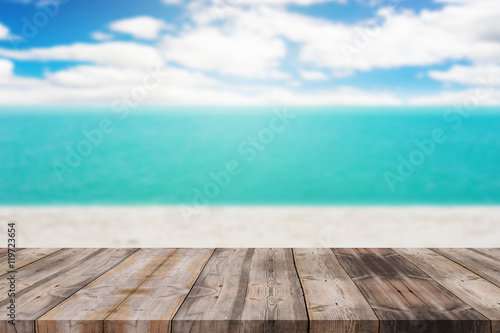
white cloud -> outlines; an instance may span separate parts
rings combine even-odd
[[[393,68],[405,66],[422,66],[435,64],[450,60],[466,59],[476,62],[495,61],[500,58],[500,39],[494,39],[487,35],[495,30],[496,23],[500,14],[500,7],[494,5],[496,1],[484,0],[458,4],[448,5],[440,10],[430,11],[424,10],[419,14],[409,11],[388,15],[389,11],[379,11],[380,15],[386,17],[378,33],[370,37],[371,30],[364,29],[363,25],[348,26],[336,26],[329,24],[329,44],[325,39],[315,38],[305,41],[305,45],[301,52],[300,57],[304,62],[332,68],[350,68],[358,70],[370,70],[376,68]],[[343,52],[341,46],[345,50],[350,46],[354,47],[352,57],[347,56],[350,52]],[[345,33],[345,27],[350,29],[351,33]]]
[[[0,104],[29,104],[33,105],[48,104],[88,104],[109,105],[129,94],[132,88],[142,85],[145,78],[150,76],[150,73],[161,73],[162,83],[155,89],[151,90],[143,104],[151,104],[218,105],[267,105],[271,103],[279,103],[309,105],[326,105],[330,104],[345,105],[373,104],[388,105],[401,105],[401,101],[388,92],[370,92],[348,87],[324,90],[310,93],[302,93],[284,88],[280,85],[244,86],[233,86],[209,77],[201,73],[171,67],[161,68],[152,71],[129,68],[118,68],[103,66],[78,66],[54,72],[47,72],[44,79],[25,79],[12,74],[13,65],[10,61],[0,59]]]
[[[143,69],[159,66],[168,74],[165,83],[150,93],[145,103],[219,105],[279,103],[309,105],[392,105],[413,104],[422,105],[459,103],[476,91],[476,87],[462,91],[448,91],[429,96],[422,96],[403,99],[387,90],[364,90],[353,87],[325,88],[325,82],[320,90],[310,91],[306,81],[324,81],[334,77],[338,78],[377,68],[398,68],[406,66],[422,66],[422,72],[427,71],[425,66],[466,59],[475,65],[468,66],[453,66],[449,70],[428,72],[431,78],[444,82],[477,85],[479,77],[493,73],[500,77],[500,34],[496,28],[500,7],[496,6],[497,0],[438,0],[445,5],[441,9],[423,10],[418,13],[408,10],[387,16],[388,11],[380,10],[380,33],[364,29],[367,22],[348,23],[335,22],[287,11],[285,4],[307,4],[323,2],[328,0],[219,0],[232,8],[230,16],[221,17],[217,1],[193,0],[187,6],[191,19],[178,33],[164,34],[171,27],[163,21],[149,17],[138,17],[110,23],[110,30],[129,34],[137,38],[153,40],[158,44],[153,46],[132,42],[104,42],[97,44],[78,44],[20,50],[0,49],[0,66],[0,104],[87,103],[110,104],[142,81],[147,72]],[[7,59],[45,61],[75,61],[84,63],[63,70],[46,72],[43,79],[31,79],[13,75],[13,62]],[[92,34],[93,38],[101,41],[113,38],[112,34],[97,31]],[[482,104],[500,104],[498,90]],[[342,51],[342,45],[351,45],[355,51],[350,60]],[[295,80],[284,68],[296,68],[302,81]],[[0,24],[0,39],[10,32]],[[179,3],[183,0],[163,0],[163,2]],[[268,80],[260,85],[252,79]],[[233,76],[226,82],[225,76]],[[287,42],[293,46],[287,49]]]
[[[32,78],[21,77],[14,75],[14,63],[6,59],[0,59],[0,87],[5,86],[21,91],[28,88],[28,89],[35,86],[40,86],[38,85],[44,81]],[[3,99],[6,96],[2,96]]]
[[[299,74],[304,80],[311,81],[321,81],[328,80],[328,76],[324,73],[320,71],[319,71],[299,70]]]
[[[387,1],[385,0],[357,0],[355,1],[363,5],[373,7],[384,5],[384,3]]]
[[[66,87],[96,87],[116,85],[125,87],[140,84],[149,71],[130,68],[120,68],[101,66],[89,66],[84,65],[73,67],[55,72],[50,72],[46,73],[46,78],[50,83]],[[167,79],[166,85],[169,86],[171,82],[183,87],[204,86],[212,86],[217,84],[217,81],[196,72],[171,68],[160,67],[159,69]]]
[[[209,5],[213,5],[220,9],[227,7],[250,6],[258,6],[262,5],[273,6],[294,5],[309,6],[314,4],[318,4],[331,2],[335,2],[343,4],[347,3],[348,0],[197,0],[197,4]],[[169,4],[178,4],[182,2],[182,0],[163,0],[164,3]]]
[[[291,4],[307,6],[320,3],[334,2],[343,3],[347,3],[347,0],[214,0],[213,2],[216,4],[220,3],[234,6],[241,5],[284,5]]]
[[[262,104],[277,103],[281,103],[291,105],[400,105],[404,102],[392,94],[387,92],[365,91],[352,87],[345,87],[308,93],[300,93],[282,88],[270,88],[266,87],[261,94],[258,95],[254,98]]]
[[[162,0],[163,3],[170,5],[177,5],[182,4],[183,0]]]
[[[229,104],[243,101],[248,102],[243,95],[228,89],[220,89],[224,86],[219,82],[200,73],[176,68],[165,67],[149,70],[143,70],[131,68],[119,68],[103,66],[92,66],[82,65],[54,72],[46,72],[43,80],[36,79],[28,80],[12,74],[13,65],[9,60],[0,59],[0,104],[28,104],[32,105],[45,104],[88,104],[109,105],[129,94],[132,88],[142,86],[146,80],[150,85],[155,83],[152,73],[160,77],[160,85],[149,92],[148,97],[143,103],[178,104],[202,104],[206,103],[219,104]]]
[[[280,38],[267,38],[250,31],[240,30],[236,32],[226,32],[214,27],[206,27],[183,33],[179,36],[167,36],[162,40],[161,48],[164,56],[167,61],[178,63],[188,68],[209,71],[213,71],[224,74],[249,77],[280,79],[290,77],[286,74],[281,72],[277,68],[280,62],[286,55],[286,45]]]
[[[12,62],[5,59],[1,59],[0,57],[0,82],[2,82],[6,80],[10,77],[12,76],[13,69],[14,67]]]
[[[431,71],[427,74],[432,78],[439,81],[457,83],[469,85],[476,85],[481,84],[484,82],[492,82],[489,84],[500,85],[500,65],[486,64],[484,65],[466,66],[456,65],[445,71]]]
[[[173,30],[174,27],[161,20],[146,16],[142,16],[138,17],[125,19],[113,22],[109,25],[110,30],[124,33],[129,34],[136,38],[153,40],[151,39],[157,39],[163,30]]]
[[[46,76],[49,82],[60,86],[71,87],[96,87],[112,85],[118,85],[129,84],[135,82],[140,82],[145,73],[145,72],[137,69],[109,67],[103,66],[96,66],[80,65],[82,66],[77,66],[55,72],[47,72]]]
[[[64,46],[57,46],[45,48],[36,48],[25,50],[16,50],[0,49],[0,56],[20,60],[27,60],[50,61],[54,60],[91,62],[97,64],[108,65],[122,67],[130,67],[141,68],[154,67],[163,62],[161,57],[157,50],[153,47],[135,43],[121,42],[110,42],[98,44],[88,44],[80,43]]]
[[[98,31],[91,33],[91,37],[95,40],[102,41],[110,40],[114,37],[113,34],[106,33]]]
[[[461,91],[446,91],[438,93],[434,95],[409,98],[408,104],[413,105],[445,105],[449,106],[458,105],[462,105],[473,108],[479,105],[486,106],[500,105],[500,89],[496,89],[489,87],[478,86],[478,87]]]
[[[500,60],[500,34],[496,28],[500,11],[497,0],[479,0],[448,3],[443,8],[434,10],[423,10],[418,13],[408,10],[395,12],[388,9],[380,9],[372,20],[351,24],[330,21],[290,12],[281,7],[259,6],[234,8],[224,20],[221,29],[229,30],[236,34],[240,31],[252,31],[264,38],[283,38],[299,44],[298,60],[304,65],[320,69],[329,69],[334,72],[366,71],[378,68],[396,68],[406,66],[423,66],[441,63],[445,61],[465,59],[475,62],[494,62]],[[220,21],[220,15],[216,9],[208,7],[203,10],[198,6],[192,6],[192,17],[197,24],[203,27]]]
[[[9,28],[4,25],[0,22],[0,40],[5,40],[9,38],[10,36]]]
[[[470,88],[459,91],[444,91],[428,96],[413,97],[408,100],[408,104],[419,105],[462,105],[468,108],[473,108],[480,105],[500,105],[500,71],[500,66],[488,65],[464,66],[457,65],[446,71],[430,71],[428,75],[437,80],[448,82],[459,83],[472,86]]]
[[[351,88],[345,88],[336,90],[313,93],[304,93],[300,94],[293,91],[278,87],[272,88],[267,87],[257,94],[248,94],[237,89],[218,89],[214,87],[193,86],[186,86],[174,84],[162,86],[150,92],[143,104],[181,105],[266,105],[279,103],[283,104],[294,105],[398,105],[402,103],[398,98],[388,93],[382,94],[374,92],[367,92]],[[2,97],[0,104],[6,105],[13,104],[31,105],[50,104],[94,104],[111,106],[113,102],[128,94],[133,86],[121,86],[117,85],[73,87],[45,83],[31,87],[19,88],[8,85],[4,86],[0,85],[0,93]]]

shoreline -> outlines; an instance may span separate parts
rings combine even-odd
[[[192,215],[192,208],[181,206],[0,206],[1,233],[6,236],[8,220],[17,221],[18,247],[500,247],[500,206],[205,206]]]

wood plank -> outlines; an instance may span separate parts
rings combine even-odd
[[[500,248],[469,248],[468,250],[481,254],[491,259],[496,261],[500,261]]]
[[[10,248],[5,247],[4,248],[0,248],[0,258],[5,258],[5,253],[6,255],[9,251],[7,250]],[[14,248],[14,249],[16,252],[19,251],[26,249],[27,248],[16,248],[18,247]]]
[[[492,321],[492,333],[500,333],[500,288],[484,279],[460,265],[429,249],[405,249],[393,249],[398,253],[418,267],[441,285],[471,306],[486,317]]]
[[[331,249],[293,249],[297,271],[303,287],[310,323],[308,332],[319,333],[325,332],[334,333],[342,333],[369,332],[378,333],[379,325],[378,319],[369,304],[346,272],[341,266]]]
[[[52,256],[49,256],[28,266],[19,269],[16,275],[16,300],[23,291],[31,286],[36,286],[41,281],[49,279],[54,273],[54,271],[63,270],[74,264],[70,258],[74,260],[80,260],[87,257],[99,249],[66,249]],[[0,304],[4,304],[8,301],[7,294],[9,287],[6,282],[7,277],[9,274],[0,276],[0,294],[1,299]],[[23,327],[28,330],[28,326],[32,323],[29,319],[25,320],[24,315],[19,314],[17,310],[16,323],[16,327]],[[4,330],[7,324],[6,320],[0,323],[0,332]]]
[[[307,313],[299,279],[294,266],[293,255],[291,249],[217,249],[198,279],[173,321],[173,332],[307,332],[308,328]]]
[[[370,253],[358,253],[349,249],[333,249],[339,261],[363,294],[380,320],[380,332],[399,332],[403,331],[416,332],[490,332],[490,321],[467,304],[444,288],[418,268],[390,249],[371,249]]]
[[[75,294],[41,317],[36,322],[38,333],[77,332],[99,333],[103,332],[103,320],[123,301],[153,272],[171,256],[175,249],[140,249]]]
[[[480,252],[469,249],[447,248],[432,248],[432,250],[450,259],[472,271],[478,275],[500,287],[500,260]]]
[[[7,248],[2,248],[2,250],[6,250],[1,252],[0,257],[0,271],[3,272],[1,275],[5,274],[9,271],[11,270],[8,265],[8,259],[14,256],[17,256],[18,253],[24,249],[15,248],[9,253]],[[17,263],[16,266],[17,268]]]
[[[170,332],[172,319],[191,289],[200,273],[212,254],[214,249],[179,249],[129,296],[129,298],[107,317],[104,322],[106,332],[113,333],[138,332]]]
[[[173,332],[226,332],[237,331],[248,285],[248,279],[251,261],[254,253],[254,249],[227,249],[223,248],[215,250],[186,299],[173,320]]]
[[[43,280],[48,278],[54,274],[54,270],[63,270],[70,266],[74,265],[74,261],[82,260],[97,251],[99,249],[65,249],[51,256],[48,256],[27,266],[21,268],[17,270],[16,283],[16,290],[17,294],[27,288]],[[8,286],[5,280],[8,274],[0,275],[0,300],[2,301],[6,299]]]
[[[342,255],[365,255],[390,256],[394,256],[394,252],[392,249],[386,248],[336,248],[334,252],[337,254]]]
[[[15,269],[19,270],[23,267],[30,264],[35,261],[61,250],[57,248],[27,248],[23,249],[16,249],[15,256]],[[6,274],[10,270],[5,263],[7,262],[8,258],[8,254],[0,255],[0,263],[3,263],[0,267],[0,275]]]
[[[0,262],[2,265],[2,267],[0,268],[4,269],[3,264],[6,263],[9,256],[9,253],[8,248],[1,248],[0,255]],[[15,248],[11,250],[11,254],[13,250],[15,254],[16,254],[21,251],[25,250],[25,248]],[[3,274],[5,274],[4,272]]]
[[[34,332],[35,320],[63,301],[77,291],[136,251],[136,249],[67,249],[41,259],[19,270],[17,274],[18,281],[16,295],[16,324],[15,329],[5,320],[0,321],[0,332],[4,333],[17,332],[29,333]],[[5,308],[10,300],[4,298],[0,303],[0,308]],[[5,277],[0,277],[2,282],[1,288],[5,290]]]
[[[294,262],[292,249],[261,249],[257,248],[254,252],[253,259],[250,266],[249,283],[246,294],[246,299],[241,318],[246,327],[243,331],[287,332],[307,332],[307,316],[304,297]]]

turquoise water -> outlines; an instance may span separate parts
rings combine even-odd
[[[474,110],[468,118],[444,108],[287,108],[288,113],[277,116],[270,107],[250,108],[142,108],[133,110],[128,114],[95,109],[2,108],[0,115],[0,204],[9,205],[39,204],[188,204],[197,203],[213,205],[228,204],[369,204],[500,204],[500,110],[489,108]],[[93,133],[93,144],[85,134]]]

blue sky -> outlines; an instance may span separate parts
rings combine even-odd
[[[0,104],[113,104],[127,94],[144,104],[267,104],[271,103],[300,104],[383,105],[500,104],[498,90],[500,74],[500,34],[496,34],[500,9],[495,0],[176,0],[119,1],[76,0],[0,0]]]

